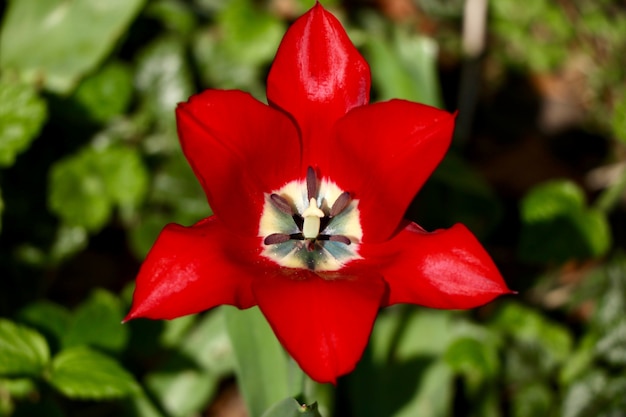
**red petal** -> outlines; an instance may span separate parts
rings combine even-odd
[[[429,233],[412,223],[389,242],[377,245],[362,245],[361,255],[380,266],[382,274],[389,287],[388,305],[400,303],[411,303],[434,308],[453,309],[462,309],[473,308],[486,303],[503,294],[512,293],[507,287],[491,258],[473,235],[465,226],[458,224],[449,229]]]
[[[191,227],[169,224],[162,231],[143,264],[138,275],[131,310],[125,320],[141,317],[156,319],[170,319],[199,312],[223,304],[233,305],[241,308],[248,308],[256,304],[251,289],[251,282],[255,275],[255,269],[246,266],[259,256],[260,243],[257,238],[246,239],[233,237],[216,217],[212,216]]]
[[[267,84],[267,97],[271,104],[282,109],[294,117],[300,127],[303,137],[305,162],[311,165],[318,165],[317,161],[326,157],[326,145],[332,125],[352,108],[366,104],[369,100],[370,74],[368,65],[353,45],[338,20],[318,3],[314,7],[301,17],[289,28],[282,41],[269,74]]]
[[[336,139],[330,151],[330,177],[343,189],[351,193],[353,197],[360,200],[359,206],[365,242],[380,242],[389,238],[400,224],[405,212],[415,195],[442,159],[450,144],[454,127],[454,115],[430,106],[401,100],[392,100],[355,109],[339,121],[336,127]]]
[[[369,276],[341,276],[329,279],[323,279],[311,272],[304,270],[291,270],[291,275],[278,275],[254,281],[253,290],[260,308],[282,344],[304,371],[313,379],[322,383],[328,382],[335,383],[337,377],[353,370],[367,343],[377,312],[386,289],[384,283],[379,277]]]
[[[261,103],[248,94],[237,91],[208,90],[190,98],[189,102],[180,104],[176,112],[178,125],[178,131],[183,150],[193,169],[202,184],[214,213],[233,231],[252,236],[257,236],[264,192],[269,193],[292,180],[300,177],[300,146],[296,127],[283,113]]]

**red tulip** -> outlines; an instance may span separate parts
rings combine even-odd
[[[337,19],[318,3],[287,30],[268,77],[268,106],[240,91],[207,90],[180,104],[176,111],[180,141],[187,158],[204,189],[214,214],[189,228],[170,223],[162,231],[139,272],[132,308],[127,318],[170,319],[227,304],[243,309],[258,305],[284,347],[310,377],[319,382],[335,382],[337,377],[353,370],[366,345],[379,308],[399,303],[411,303],[435,308],[462,309],[477,307],[509,291],[492,260],[474,236],[462,225],[429,233],[402,218],[408,205],[447,151],[454,128],[454,115],[427,105],[398,100],[369,105],[370,75],[368,65],[354,47]]]

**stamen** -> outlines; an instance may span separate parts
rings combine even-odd
[[[317,197],[318,190],[317,183],[317,177],[315,171],[312,167],[309,166],[307,170],[306,178],[308,198],[309,200]]]
[[[333,217],[341,213],[349,204],[351,200],[350,193],[348,192],[343,192],[335,201],[332,206],[330,210],[330,217]]]
[[[279,195],[275,193],[274,193],[270,195],[270,199],[274,206],[282,212],[289,215],[293,215],[295,213],[294,212],[290,204],[286,199]]]
[[[264,244],[266,245],[270,245],[282,243],[289,241],[292,237],[288,234],[278,233],[273,233],[264,238]]]
[[[351,244],[351,240],[347,237],[342,235],[332,235],[327,239],[330,241],[340,242],[346,244],[346,245],[350,245]]]

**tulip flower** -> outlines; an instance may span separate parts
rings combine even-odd
[[[398,99],[369,105],[370,68],[351,42],[338,20],[318,3],[290,27],[280,45],[267,80],[267,105],[240,91],[206,90],[176,108],[178,131],[182,149],[201,184],[214,214],[190,227],[173,224],[165,226],[139,271],[131,310],[127,318],[171,319],[226,304],[243,309],[258,305],[282,345],[309,376],[319,382],[335,382],[337,377],[352,371],[364,351],[379,308],[402,303],[445,309],[465,309],[479,306],[509,291],[489,255],[468,229],[460,224],[430,233],[403,218],[408,205],[446,153],[454,130],[454,114],[429,106]]]

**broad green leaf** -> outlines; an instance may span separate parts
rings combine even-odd
[[[99,148],[88,147],[55,163],[51,169],[48,200],[50,209],[55,213],[69,226],[81,226],[91,231],[99,230],[109,219],[115,204],[122,209],[131,210],[140,204],[146,193],[148,180],[147,171],[136,150],[116,145]]]
[[[175,110],[178,103],[186,100],[195,92],[192,80],[191,70],[186,59],[186,47],[181,39],[174,37],[161,37],[151,43],[140,52],[137,62],[135,76],[135,83],[142,96],[142,101],[147,110],[166,136],[166,141],[162,143],[149,137],[145,145],[150,153],[163,152],[171,152],[179,147],[175,132]]]
[[[0,80],[0,167],[12,166],[18,154],[29,148],[31,142],[38,134],[47,117],[47,108],[46,103],[37,93],[33,87],[15,82],[3,76]],[[0,51],[4,50],[0,46]],[[0,57],[4,54],[0,53]]]
[[[149,3],[145,11],[145,15],[158,19],[170,30],[184,35],[188,35],[195,29],[197,24],[195,12],[188,3],[175,0],[157,0]]]
[[[94,121],[101,122],[105,122],[115,116],[122,114],[128,106],[132,97],[133,87],[133,83],[132,72],[128,66],[119,62],[113,62],[100,69],[98,72],[86,78],[81,82],[76,91],[74,96],[76,101]]]
[[[49,252],[49,261],[53,264],[59,263],[87,247],[89,238],[87,230],[81,226],[71,226],[63,224],[58,227],[55,239]]]
[[[611,240],[611,232],[605,214],[597,210],[586,207],[583,191],[574,182],[563,180],[555,180],[540,185],[532,189],[524,198],[521,205],[522,228],[519,251],[520,257],[529,262],[547,262],[554,261],[563,262],[573,258],[584,258],[601,256],[610,248]]]
[[[270,406],[286,397],[299,394],[302,371],[293,362],[291,370],[287,356],[261,312],[257,307],[241,311],[229,306],[220,307],[225,318],[227,329],[235,355],[237,380],[247,405],[250,417],[260,417]]]
[[[60,93],[68,93],[83,75],[93,70],[111,50],[144,4],[144,0],[111,0],[104,2],[89,0],[75,0],[70,2],[63,0],[12,0],[9,4],[0,35],[0,68],[16,71],[20,77],[32,83],[42,83],[47,89]]]
[[[194,44],[194,55],[202,70],[201,74],[204,84],[211,85],[221,88],[232,88],[245,90],[262,101],[265,97],[265,88],[261,80],[266,72],[266,68],[274,56],[285,30],[284,23],[264,9],[261,3],[256,3],[249,0],[234,0],[226,3],[217,15],[217,27],[213,30],[198,31]]]
[[[171,416],[176,417],[185,417],[199,414],[210,400],[218,387],[219,381],[218,377],[214,374],[199,369],[185,368],[173,368],[154,372],[146,376],[145,383],[147,387],[154,395],[163,409]]]
[[[225,322],[223,309],[213,309],[203,315],[187,335],[180,341],[179,346],[181,353],[194,360],[201,368],[214,374],[222,376],[233,372],[235,365],[235,355],[227,327]]]
[[[78,154],[69,156],[56,162],[52,167],[49,178],[48,204],[51,211],[58,215],[65,223],[71,226],[82,226],[89,230],[99,230],[108,220],[112,211],[112,203],[107,195],[105,185],[97,166],[97,159],[93,151],[88,149]]]
[[[449,311],[411,308],[411,313],[403,326],[404,331],[399,338],[396,350],[393,354],[402,359],[409,358],[419,355],[435,357],[444,354],[453,337],[454,313]]]
[[[443,106],[437,73],[437,63],[438,47],[434,40],[398,29],[396,29],[390,39],[380,34],[373,34],[367,38],[366,50],[372,70],[373,83],[379,94],[378,99],[381,101],[396,98],[405,99],[439,107]]]
[[[96,155],[98,167],[101,173],[106,191],[112,202],[122,208],[135,207],[139,205],[145,196],[148,185],[148,174],[139,154],[136,150],[129,148],[118,146],[112,146],[100,152]]]
[[[298,401],[293,398],[287,398],[275,404],[262,415],[262,417],[322,417],[318,410],[317,404],[314,403],[310,405],[303,404],[301,405]]]
[[[493,328],[510,337],[513,343],[509,345],[506,351],[507,358],[504,362],[507,366],[506,373],[511,382],[518,384],[531,383],[537,379],[549,375],[569,358],[572,350],[572,336],[569,329],[559,323],[551,321],[536,311],[515,303],[507,303],[494,316],[492,323]]]
[[[447,364],[456,372],[464,375],[475,384],[479,383],[487,378],[494,377],[497,373],[499,369],[499,364],[498,353],[494,348],[488,344],[471,337],[462,337],[455,340],[451,343],[446,352],[444,358]]]
[[[47,300],[41,300],[29,304],[20,310],[18,314],[19,320],[35,328],[44,334],[52,337],[58,344],[65,335],[71,319],[71,314],[68,309],[60,305]]]
[[[49,347],[44,337],[36,331],[8,320],[0,318],[0,375],[15,376],[25,375],[36,376],[40,374],[49,361]]]
[[[116,296],[103,289],[97,289],[77,308],[62,341],[64,348],[87,345],[110,351],[119,352],[124,348],[128,339],[128,327],[121,324],[124,314],[122,303]]]
[[[450,401],[454,376],[449,366],[440,359],[453,337],[453,314],[447,311],[410,308],[406,306],[398,306],[381,313],[376,321],[369,344],[355,371],[348,376],[351,402],[354,414],[362,417],[399,416],[407,417],[421,415],[443,417],[451,414]]]
[[[122,368],[116,361],[105,355],[85,347],[74,347],[62,351],[53,359],[49,377],[49,383],[66,396],[73,399],[96,400],[112,399],[137,394],[140,390],[132,375]]]

